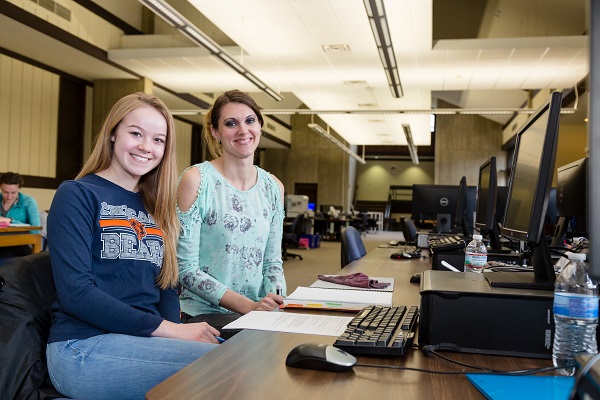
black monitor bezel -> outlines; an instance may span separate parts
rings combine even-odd
[[[523,272],[512,273],[504,272],[492,272],[486,273],[486,278],[492,286],[528,289],[553,290],[556,277],[552,263],[549,247],[544,232],[544,220],[553,178],[558,140],[559,121],[562,96],[562,92],[553,92],[550,96],[525,123],[518,131],[513,162],[504,221],[501,231],[505,235],[528,243],[530,264],[533,268],[533,273],[528,274]],[[518,172],[517,164],[523,136],[538,119],[548,112],[548,118],[540,158],[541,156],[534,193],[533,202],[526,231],[514,228],[509,213],[515,176]]]
[[[502,229],[502,234],[534,245],[539,243],[544,230],[544,221],[553,179],[558,137],[558,128],[562,96],[560,92],[553,92],[548,100],[537,109],[529,118],[519,130],[516,135],[515,154],[513,160],[506,207]],[[511,201],[515,174],[519,172],[516,168],[523,135],[539,118],[547,112],[549,113],[545,136],[546,140],[543,145],[540,163],[533,200],[532,211],[529,217],[526,231],[510,226],[512,221],[508,220],[510,213]]]
[[[494,156],[482,163],[479,169],[476,216],[475,225],[478,229],[490,230],[494,228],[496,221],[495,215],[496,213],[497,191],[497,180],[496,157]],[[483,194],[483,172],[489,169],[489,177],[486,182],[487,190],[487,204],[482,204]]]

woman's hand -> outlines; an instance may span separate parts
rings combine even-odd
[[[259,311],[270,311],[274,309],[279,307],[283,303],[284,299],[282,296],[276,294],[270,293],[258,302],[255,302],[256,306],[255,306],[254,310]]]
[[[165,319],[152,334],[152,336],[175,338],[176,339],[205,342],[218,344],[219,343],[216,337],[219,336],[220,332],[205,322],[196,323],[178,324],[166,320]]]

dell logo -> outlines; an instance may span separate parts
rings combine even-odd
[[[442,198],[441,198],[439,202],[441,206],[445,207],[448,206],[449,202],[448,198],[444,197]]]

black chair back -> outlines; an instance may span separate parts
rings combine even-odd
[[[342,230],[341,235],[341,268],[343,268],[352,261],[362,258],[367,252],[363,242],[359,231],[350,225]]]
[[[56,296],[50,261],[49,252],[42,252],[14,259],[0,268],[0,349],[0,388],[2,388],[0,397],[10,399],[37,399],[66,398],[53,389],[48,375],[46,363],[46,345],[52,320],[51,306]]]

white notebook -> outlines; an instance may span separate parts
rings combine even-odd
[[[284,307],[289,308],[328,309],[350,310],[360,310],[368,306],[373,305],[392,306],[392,292],[387,292],[367,290],[343,290],[322,288],[310,287],[298,287],[296,290],[284,299]]]

